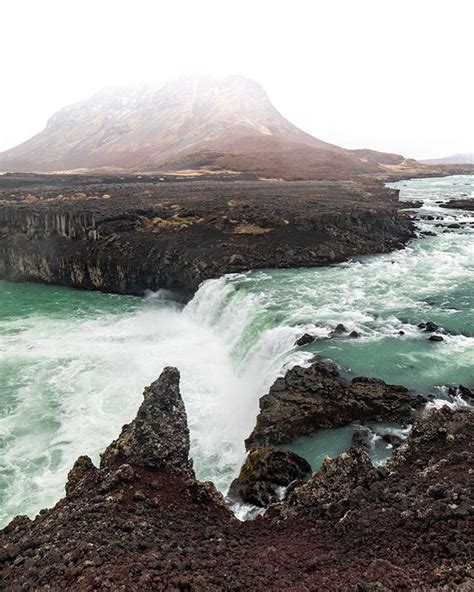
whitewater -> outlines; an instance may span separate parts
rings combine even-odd
[[[466,195],[474,198],[474,175],[397,182],[403,200],[423,200],[422,216],[434,218],[418,222],[419,230],[436,234],[416,240],[402,250],[388,254],[365,257],[339,265],[315,269],[256,271],[204,282],[191,302],[184,306],[168,300],[165,293],[149,293],[143,298],[112,295],[48,286],[0,282],[0,527],[17,514],[35,515],[42,507],[51,506],[62,496],[67,473],[78,456],[86,453],[97,463],[101,451],[135,415],[145,386],[157,378],[165,365],[177,366],[181,373],[181,388],[189,419],[195,470],[200,479],[210,479],[224,492],[235,475],[244,457],[243,441],[254,425],[259,398],[290,365],[308,363],[316,354],[336,361],[346,375],[372,375],[434,397],[432,404],[466,405],[465,401],[448,397],[448,385],[474,386],[474,214],[441,208],[439,202]],[[308,457],[336,452],[350,444],[350,429],[345,428],[300,441],[296,449]],[[431,343],[416,324],[430,319],[447,330],[442,343]],[[361,334],[360,339],[328,338],[339,322]],[[293,342],[306,331],[320,337],[308,347],[296,348]],[[464,225],[456,230],[447,226],[461,221]]]

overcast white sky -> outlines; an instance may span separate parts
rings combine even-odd
[[[0,11],[1,32],[0,37],[0,151],[17,144],[42,129],[51,113],[110,84],[171,79],[193,71],[215,75],[240,74],[256,79],[264,86],[277,108],[294,123],[317,137],[349,148],[366,147],[418,157],[437,157],[459,152],[474,152],[473,96],[474,92],[473,0],[272,0],[186,0],[76,0],[1,0]]]

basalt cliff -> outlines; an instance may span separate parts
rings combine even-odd
[[[373,467],[364,449],[354,447],[334,459],[328,459],[306,484],[296,486],[285,501],[271,505],[264,516],[242,523],[234,517],[213,485],[196,480],[189,455],[189,432],[176,369],[167,367],[158,380],[147,388],[136,418],[122,429],[120,436],[106,449],[97,468],[88,457],[79,457],[69,475],[64,498],[50,510],[42,510],[34,520],[19,515],[0,534],[0,578],[2,590],[256,590],[348,590],[361,591],[424,590],[428,591],[471,590],[474,584],[472,557],[473,480],[472,439],[474,432],[473,412],[467,409],[455,411],[445,408],[422,413],[415,420],[410,438],[396,450],[393,458],[385,467]]]
[[[15,281],[32,281],[141,296],[145,290],[167,289],[185,298],[191,296],[202,281],[229,273],[261,268],[280,268],[327,265],[365,254],[390,251],[402,246],[415,235],[410,218],[400,214],[396,191],[385,189],[374,181],[354,182],[269,182],[238,179],[208,179],[192,180],[175,177],[129,177],[6,175],[0,177],[0,277]]]

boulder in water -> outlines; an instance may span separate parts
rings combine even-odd
[[[272,503],[280,501],[284,498],[288,487],[305,481],[311,476],[311,467],[307,461],[293,452],[283,450],[273,447],[262,447],[250,451],[241,469],[239,476],[232,482],[229,492],[229,496],[239,498],[246,502],[261,507],[265,507]]]
[[[474,398],[474,392],[470,389],[460,384],[458,388],[459,395],[465,400],[469,402],[471,402]]]
[[[366,427],[362,427],[356,430],[352,436],[351,443],[352,447],[359,448],[367,452],[368,453],[370,449],[370,441],[373,434],[372,430]]]
[[[448,201],[441,204],[440,207],[450,209],[458,209],[470,211],[474,211],[474,199],[470,198],[465,199],[461,198],[459,199],[452,199]]]
[[[299,346],[303,346],[307,345],[311,343],[315,340],[315,337],[307,333],[305,333],[299,338],[295,341],[295,345]]]
[[[428,339],[429,341],[436,342],[441,342],[445,339],[440,335],[431,335]]]
[[[339,323],[331,333],[331,335],[341,335],[348,332],[345,326],[341,323]]]
[[[400,446],[404,441],[404,440],[395,434],[386,433],[388,434],[382,434],[382,440],[388,444],[395,448],[396,447]]]
[[[439,330],[441,328],[437,324],[431,321],[426,321],[428,322],[422,322],[417,325],[420,329],[424,330],[427,332],[435,332]]]

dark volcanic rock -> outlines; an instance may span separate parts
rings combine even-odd
[[[445,339],[440,335],[431,335],[428,339],[429,341],[436,342],[441,342]]]
[[[352,447],[359,448],[369,453],[370,445],[370,440],[373,433],[369,428],[365,427],[360,427],[362,428],[356,430],[353,435],[351,440],[352,444]]]
[[[261,507],[265,507],[272,503],[279,501],[283,498],[284,491],[280,491],[297,482],[301,482],[309,477],[311,473],[311,467],[307,461],[294,453],[271,447],[264,447],[250,451],[242,467],[239,475],[232,483],[229,492],[229,497],[237,497],[244,501]]]
[[[431,321],[426,321],[428,322],[422,322],[418,324],[418,328],[425,330],[427,332],[435,332],[439,330],[440,328],[437,324]]]
[[[440,410],[434,410],[421,414],[416,418],[410,436],[396,451],[386,468],[378,469],[373,467],[366,452],[358,448],[353,448],[333,459],[326,459],[320,470],[315,473],[308,483],[296,489],[284,503],[273,506],[269,515],[287,518],[291,516],[313,514],[325,515],[338,519],[360,509],[363,513],[368,505],[388,505],[393,513],[412,513],[413,518],[427,516],[440,522],[466,501],[466,489],[463,494],[443,475],[443,471],[436,470],[437,463],[436,458],[441,449],[446,457],[445,462],[455,465],[468,459],[468,452],[450,454],[449,448],[465,440],[474,429],[473,412],[467,410],[453,411],[445,407]],[[409,495],[400,482],[408,477],[410,469],[414,476]],[[435,499],[445,498],[445,506],[429,507],[432,502],[427,503],[425,495]],[[413,463],[415,458],[419,467],[425,466],[425,470],[417,475]],[[431,479],[426,478],[429,470],[435,472]],[[453,506],[448,505],[455,500],[459,502]],[[436,486],[429,482],[438,479]],[[472,508],[468,513],[472,516]],[[472,498],[472,492],[467,496]]]
[[[110,292],[143,295],[145,290],[167,289],[186,299],[192,296],[202,281],[229,273],[251,269],[320,266],[342,261],[354,256],[377,252],[387,252],[402,246],[415,236],[412,222],[399,214],[393,192],[369,180],[354,182],[273,182],[208,178],[188,180],[174,176],[70,176],[0,175],[0,277],[14,281],[33,281]]]
[[[348,498],[352,492],[358,488],[367,489],[371,483],[379,479],[379,474],[372,464],[366,451],[355,447],[333,459],[327,458],[320,469],[307,484],[296,489],[289,497],[286,506],[277,508],[286,516],[294,512],[299,514],[325,512],[329,510],[335,518],[340,518],[346,511],[346,507],[338,502]]]
[[[133,422],[124,426],[118,439],[112,442],[101,457],[101,468],[108,467],[116,467],[125,463],[157,470],[164,470],[177,474],[194,478],[192,464],[189,460],[189,434],[185,409],[179,390],[179,373],[176,368],[166,367],[159,378],[144,390],[144,399]]]
[[[463,210],[474,211],[474,199],[465,199],[462,198],[458,199],[452,199],[447,202],[440,204],[440,207],[444,208],[455,209],[459,209]]]
[[[474,400],[474,392],[469,388],[461,384],[457,387],[452,387],[452,386],[448,388],[448,394],[452,397],[460,396],[462,398],[467,402],[470,403]]]
[[[458,388],[459,393],[461,397],[467,401],[470,401],[474,399],[474,392],[470,389],[460,384]]]
[[[321,429],[344,426],[354,421],[392,421],[403,422],[410,418],[413,408],[418,408],[422,405],[421,398],[412,396],[404,386],[389,385],[378,379],[358,377],[349,382],[340,377],[336,367],[328,362],[317,361],[307,368],[297,367],[291,368],[283,378],[278,378],[268,393],[260,399],[260,410],[255,428],[246,442],[247,449],[291,441],[300,436],[316,432]]]
[[[421,208],[423,205],[423,201],[417,200],[404,200],[402,203],[405,208],[416,209]]]
[[[394,434],[383,434],[382,438],[386,443],[391,445],[394,448],[399,446],[403,443],[403,439],[398,436]]]
[[[6,592],[21,590],[89,592],[101,590],[127,591],[170,590],[206,591],[355,590],[470,590],[474,581],[472,568],[473,460],[474,413],[467,409],[455,411],[445,408],[418,415],[408,440],[400,446],[386,468],[373,468],[365,452],[354,448],[333,460],[327,460],[307,484],[295,488],[286,501],[270,506],[265,516],[242,523],[233,518],[212,484],[201,483],[179,471],[173,462],[165,469],[155,451],[151,456],[155,468],[127,464],[114,467],[115,461],[96,469],[86,457],[79,459],[70,475],[66,497],[31,520],[24,516],[16,517],[0,534],[0,588]],[[158,422],[158,433],[163,429],[157,413],[148,415]],[[155,449],[154,437],[139,442],[139,451],[146,440]],[[162,420],[173,418],[164,406]],[[183,422],[173,422],[178,432]]]
[[[313,342],[314,342],[315,338],[315,337],[307,333],[305,333],[299,338],[295,341],[295,345],[300,346],[304,346]]]

